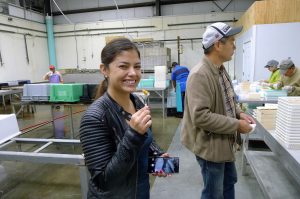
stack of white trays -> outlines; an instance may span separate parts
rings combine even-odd
[[[275,135],[279,142],[280,142],[286,147],[290,149],[300,149],[300,97],[282,97],[278,98],[278,108],[276,122],[276,126]]]
[[[166,88],[167,82],[167,67],[165,66],[154,66],[154,74],[155,78],[154,87],[157,88]]]

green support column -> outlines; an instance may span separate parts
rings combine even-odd
[[[46,23],[47,35],[48,47],[49,57],[49,61],[50,65],[55,65],[53,66],[57,67],[56,56],[55,43],[53,29],[53,20],[52,16],[46,16]]]

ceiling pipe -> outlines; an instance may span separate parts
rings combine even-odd
[[[45,3],[44,7],[45,5],[45,16],[51,16],[52,15],[51,12],[51,5],[50,0],[45,0],[44,4]]]
[[[156,12],[156,16],[161,16],[161,7],[160,0],[155,0],[155,6]]]
[[[202,38],[198,37],[200,38],[181,38],[179,39],[180,41],[191,40],[191,41],[194,40],[202,40]],[[165,40],[159,40],[157,41],[165,42],[176,41],[177,43],[178,39],[163,39]]]
[[[82,32],[97,31],[113,30],[125,29],[122,27],[118,27],[116,28],[105,28],[89,29],[83,29],[79,30],[65,31],[55,32],[55,34],[66,33]],[[151,28],[156,28],[156,26],[137,26],[135,27],[126,27],[126,29],[136,29]]]
[[[230,5],[233,0],[229,0],[231,1],[223,8],[222,8],[218,5],[216,1],[211,1],[223,12],[224,12],[226,8]]]
[[[235,22],[238,20],[234,18],[235,19],[229,20],[216,21],[212,21],[196,22],[183,23],[169,24],[166,25],[170,26],[177,26],[192,25],[205,24],[209,24],[219,22]]]
[[[11,27],[14,28],[26,30],[37,32],[46,34],[46,31],[42,31],[29,28],[21,27],[13,25],[6,24],[2,23],[0,23],[1,26]]]
[[[209,1],[213,1],[211,0],[162,0],[161,3],[161,5],[167,5],[174,4],[189,3],[202,2]]]
[[[82,36],[94,36],[103,35],[107,35],[114,34],[112,35],[119,34],[134,33],[135,33],[137,36],[139,32],[137,31],[132,31],[130,32],[115,32],[99,33],[92,33],[80,34],[76,34],[76,37]],[[75,37],[74,35],[56,35],[55,38],[70,37]]]
[[[84,9],[68,10],[63,10],[64,14],[75,14],[88,12],[105,11],[110,10],[114,10],[117,8],[114,6],[107,6],[105,7],[88,8]],[[156,6],[156,1],[150,1],[152,2],[134,3],[132,4],[118,5],[118,8],[121,9],[135,8],[142,7]],[[163,1],[161,0],[160,3],[160,5],[167,5],[185,3],[191,3],[209,1],[207,0],[167,0]],[[55,16],[61,15],[61,13],[57,11],[58,12],[53,12],[52,15]]]
[[[103,11],[111,10],[115,10],[117,8],[114,6],[108,6],[104,7],[100,7],[90,8],[83,9],[69,10],[65,10],[63,11],[65,15],[70,14],[74,14],[90,12]],[[119,10],[120,9],[135,8],[140,7],[155,6],[155,2],[146,2],[142,3],[138,3],[122,5],[118,5]],[[59,12],[53,12],[52,15],[55,16],[61,15],[61,13]]]

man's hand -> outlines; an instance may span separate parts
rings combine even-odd
[[[273,88],[276,89],[280,89],[282,87],[282,83],[280,82],[273,84]]]
[[[239,125],[238,132],[242,134],[244,134],[249,133],[252,129],[253,128],[249,125],[251,124],[249,123],[245,120],[239,120]]]
[[[294,86],[285,86],[281,89],[283,90],[287,90],[288,93],[290,93],[294,91]]]
[[[249,124],[256,124],[255,120],[249,115],[242,112],[241,114],[240,112],[240,119],[243,120],[247,121]]]
[[[271,87],[273,85],[270,83],[263,82],[262,81],[261,86],[266,87]]]
[[[50,71],[46,74],[49,78],[52,74],[53,76],[53,72],[51,71]]]
[[[240,117],[239,124],[238,132],[242,134],[248,133],[252,130],[252,126],[251,128],[250,124],[256,124],[255,120],[250,116],[244,113],[240,113]]]

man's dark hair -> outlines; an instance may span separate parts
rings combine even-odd
[[[177,62],[173,62],[172,65],[172,67],[174,67],[179,64]]]

